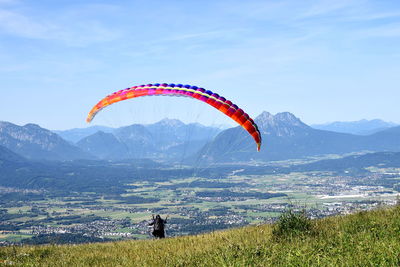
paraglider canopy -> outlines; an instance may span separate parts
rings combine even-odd
[[[161,84],[157,83],[155,84],[151,84],[136,86],[117,91],[99,101],[90,111],[86,120],[89,124],[93,120],[97,113],[104,108],[114,103],[125,100],[145,96],[163,95],[170,96],[182,96],[196,99],[204,102],[217,109],[235,121],[249,133],[257,144],[257,151],[260,151],[262,139],[257,125],[251,117],[236,105],[220,95],[209,90],[195,86],[170,83],[171,84],[163,83]]]

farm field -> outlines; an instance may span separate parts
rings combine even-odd
[[[30,238],[41,236],[46,238],[64,234],[84,235],[99,241],[111,239],[144,239],[151,238],[150,234],[151,230],[147,225],[153,214],[159,214],[163,217],[168,216],[167,236],[176,236],[201,233],[216,230],[275,221],[281,213],[288,209],[302,210],[306,209],[310,217],[316,218],[339,214],[351,213],[360,210],[368,210],[380,205],[396,203],[398,193],[395,181],[400,179],[400,168],[382,168],[371,166],[368,174],[337,173],[329,171],[298,171],[277,173],[247,174],[245,168],[232,172],[231,170],[219,178],[193,177],[180,177],[175,179],[157,180],[136,180],[131,183],[126,183],[125,193],[115,194],[103,194],[92,192],[81,192],[75,195],[54,195],[39,199],[9,201],[1,210],[2,222],[0,226],[0,243],[7,244],[30,242]],[[286,165],[289,163],[285,162],[278,164]],[[260,166],[256,172],[260,172]]]

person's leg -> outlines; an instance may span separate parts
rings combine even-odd
[[[153,231],[153,233],[154,237],[159,238],[161,238],[161,232],[158,230],[157,230]]]
[[[165,233],[166,232],[162,231],[160,233],[160,238],[165,238]]]

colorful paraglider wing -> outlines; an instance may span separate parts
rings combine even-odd
[[[177,84],[168,84],[164,83],[162,84],[152,84],[136,86],[115,92],[112,94],[107,96],[96,104],[89,113],[86,122],[91,122],[98,112],[109,105],[121,101],[128,99],[145,96],[160,95],[166,95],[183,96],[197,99],[206,103],[221,111],[240,125],[252,136],[257,145],[257,150],[260,151],[261,143],[261,135],[255,122],[241,109],[230,101],[219,95],[203,88],[199,88],[196,86]]]

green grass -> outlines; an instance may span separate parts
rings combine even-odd
[[[312,233],[305,231],[300,234],[276,237],[273,233],[274,225],[252,226],[200,235],[171,238],[160,240],[125,241],[96,244],[77,245],[6,247],[0,249],[0,263],[13,264],[17,266],[400,266],[400,206],[391,208],[381,209],[370,212],[361,212],[353,215],[333,217],[311,221]]]

